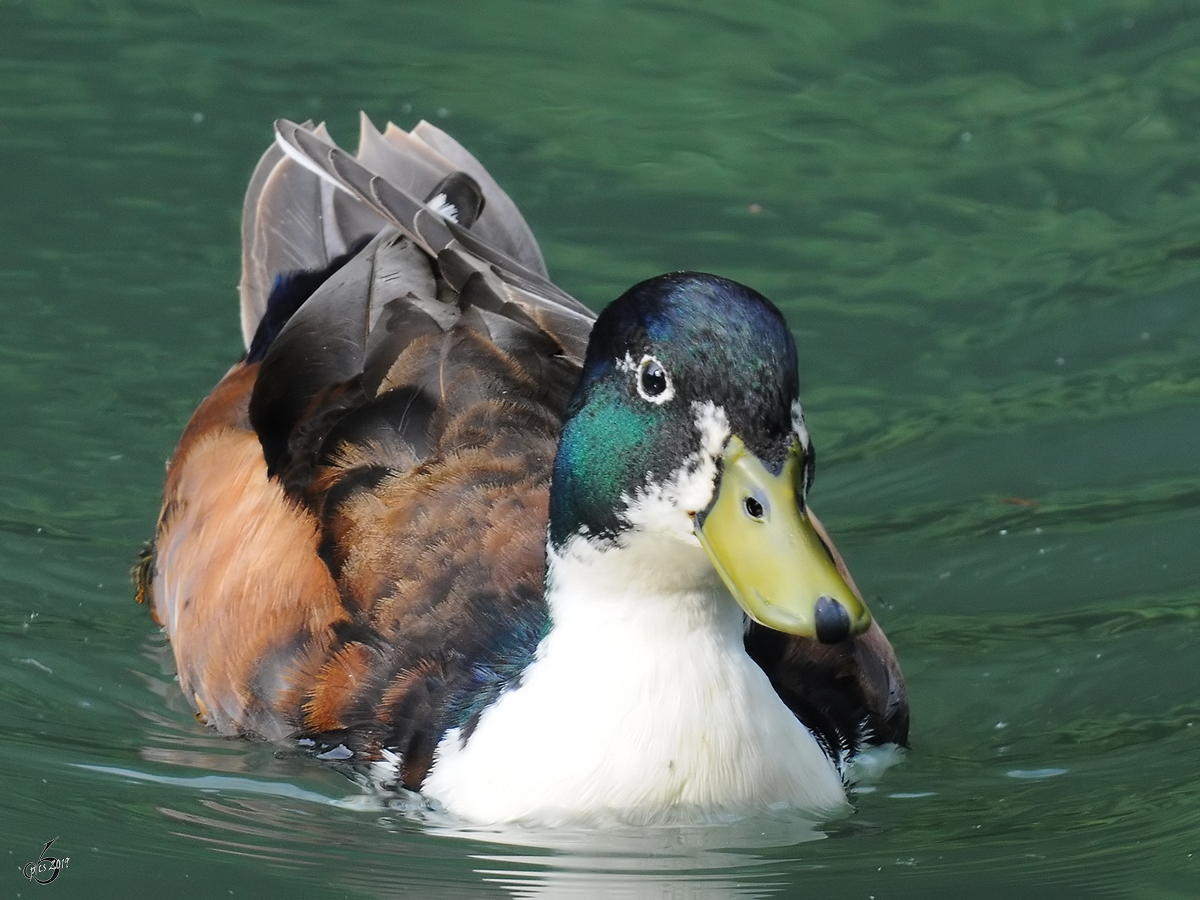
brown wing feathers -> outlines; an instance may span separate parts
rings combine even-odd
[[[304,666],[315,662],[332,640],[332,627],[348,619],[331,575],[318,556],[319,528],[315,518],[285,495],[278,483],[267,479],[260,444],[247,419],[247,398],[258,367],[241,364],[232,370],[196,412],[168,468],[165,501],[156,537],[151,592],[154,615],[165,626],[175,649],[181,687],[207,722],[226,732],[249,731],[277,739],[295,731],[294,713],[306,686],[302,677]]]
[[[563,342],[545,331],[525,309],[559,306],[560,290],[511,292],[492,261],[460,249],[441,218],[326,143],[324,134],[281,123],[298,148],[351,176],[337,187],[274,148],[259,163],[246,204],[243,310],[246,333],[279,329],[230,373],[195,414],[172,461],[156,543],[151,592],[155,613],[172,637],[184,690],[205,719],[223,731],[251,731],[265,736],[354,732],[355,742],[407,749],[406,777],[418,783],[443,728],[468,721],[474,697],[518,670],[545,626],[541,592],[548,477],[564,405],[577,373],[590,316],[571,300],[557,319],[568,324]],[[513,226],[506,249],[525,255],[521,284],[545,283],[535,243],[513,206],[511,215],[487,218],[490,238]],[[371,198],[360,205],[385,228],[347,262],[335,257],[376,222],[364,215],[333,217],[340,231],[321,228],[349,183]],[[430,147],[413,188],[439,187],[463,203],[444,157]],[[293,268],[321,271],[329,276],[310,296],[288,301],[286,280]],[[397,170],[408,164],[395,144],[369,129],[366,156]]]

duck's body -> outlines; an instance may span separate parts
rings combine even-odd
[[[845,803],[841,768],[861,743],[905,742],[908,716],[903,682],[887,641],[864,609],[836,553],[805,505],[813,455],[796,396],[794,347],[778,312],[754,292],[713,276],[669,275],[634,288],[593,325],[593,314],[549,283],[536,243],[511,202],[464,149],[429,125],[380,135],[365,121],[358,160],[332,148],[322,132],[281,122],[279,144],[263,157],[247,195],[242,306],[248,351],[194,414],[169,465],[163,513],[141,582],[174,647],[181,687],[204,721],[222,731],[274,738],[308,737],[395,762],[395,780],[475,822],[617,818],[648,822],[788,807],[831,813]],[[757,578],[780,557],[811,560],[765,584]],[[735,551],[745,527],[751,544],[784,547],[760,558]],[[819,578],[802,598],[792,587]]]

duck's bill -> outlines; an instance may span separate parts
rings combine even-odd
[[[832,554],[797,501],[802,477],[802,449],[795,443],[779,475],[775,475],[733,435],[723,457],[723,469],[712,505],[696,519],[695,533],[714,566],[738,602],[755,621],[771,629],[833,643],[864,632],[872,623],[868,609],[838,570]]]

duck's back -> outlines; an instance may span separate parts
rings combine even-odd
[[[251,732],[272,738],[305,733],[403,753],[406,784],[419,785],[443,730],[466,723],[527,662],[546,624],[542,584],[549,477],[563,410],[578,375],[592,315],[548,282],[537,245],[517,210],[473,158],[444,134],[423,123],[409,135],[391,126],[383,136],[365,121],[358,160],[322,142],[324,132],[280,122],[280,141],[260,161],[245,202],[242,310],[248,352],[195,413],[169,465],[164,507],[147,573],[154,614],[165,626],[175,651],[181,686],[206,722],[226,732]]]

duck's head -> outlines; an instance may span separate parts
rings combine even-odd
[[[651,544],[662,548],[662,565],[672,565],[672,549],[694,548],[693,556],[709,561],[743,609],[759,623],[779,631],[834,643],[866,630],[871,614],[839,573],[830,552],[810,520],[806,495],[814,473],[814,455],[799,402],[796,348],[783,316],[766,298],[743,285],[711,275],[675,272],[637,284],[603,311],[592,331],[580,382],[567,409],[551,487],[549,542],[552,551],[562,553],[576,540],[606,551]]]

